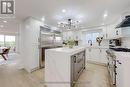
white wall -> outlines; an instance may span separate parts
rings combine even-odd
[[[40,21],[37,20],[30,17],[31,18],[28,18],[24,21],[23,22],[21,25],[20,34],[20,41],[21,39],[20,46],[21,46],[20,49],[21,58],[23,59],[24,67],[28,72],[30,72],[34,69],[38,67],[39,67],[39,50],[38,45],[39,45],[38,41],[40,30],[40,26],[41,26],[45,25]]]

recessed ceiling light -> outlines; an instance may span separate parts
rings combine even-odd
[[[104,14],[104,17],[105,19],[108,15],[109,14]]]
[[[61,11],[64,13],[67,11],[64,9]]]
[[[7,21],[2,21],[5,23],[7,23]]]
[[[40,20],[45,21],[45,17],[41,17],[43,18]]]
[[[105,25],[103,22],[101,25]]]
[[[2,28],[5,26],[1,25],[0,26]]]
[[[108,12],[106,11],[105,10],[103,17],[106,18],[108,16]]]

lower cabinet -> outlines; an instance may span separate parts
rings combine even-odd
[[[121,53],[118,55],[116,55],[116,74],[117,72],[116,77],[116,87],[130,87],[130,68],[129,70],[130,64],[130,53],[128,56],[127,53]],[[123,54],[125,55],[120,55]]]
[[[106,52],[107,49],[97,48],[87,48],[86,51],[86,56],[87,60],[88,60],[100,63],[107,63]]]
[[[116,73],[116,86],[119,87],[124,87],[122,83],[123,81],[123,75],[122,71],[123,69],[123,65],[118,63],[117,61],[116,64],[117,67],[116,70],[117,75]],[[119,62],[121,62],[120,60]]]

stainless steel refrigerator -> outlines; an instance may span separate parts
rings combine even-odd
[[[40,56],[39,63],[40,68],[44,68],[45,66],[45,50],[48,49],[60,47],[62,47],[62,41],[63,43],[62,39],[62,35],[61,32],[56,30],[52,30],[51,28],[41,27],[40,28],[40,34],[39,43],[39,47],[40,53],[39,51],[40,55],[38,56]]]

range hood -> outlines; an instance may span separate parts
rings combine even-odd
[[[130,15],[129,15],[127,16],[126,16],[124,20],[119,24],[118,24],[116,28],[119,28],[130,27]]]

